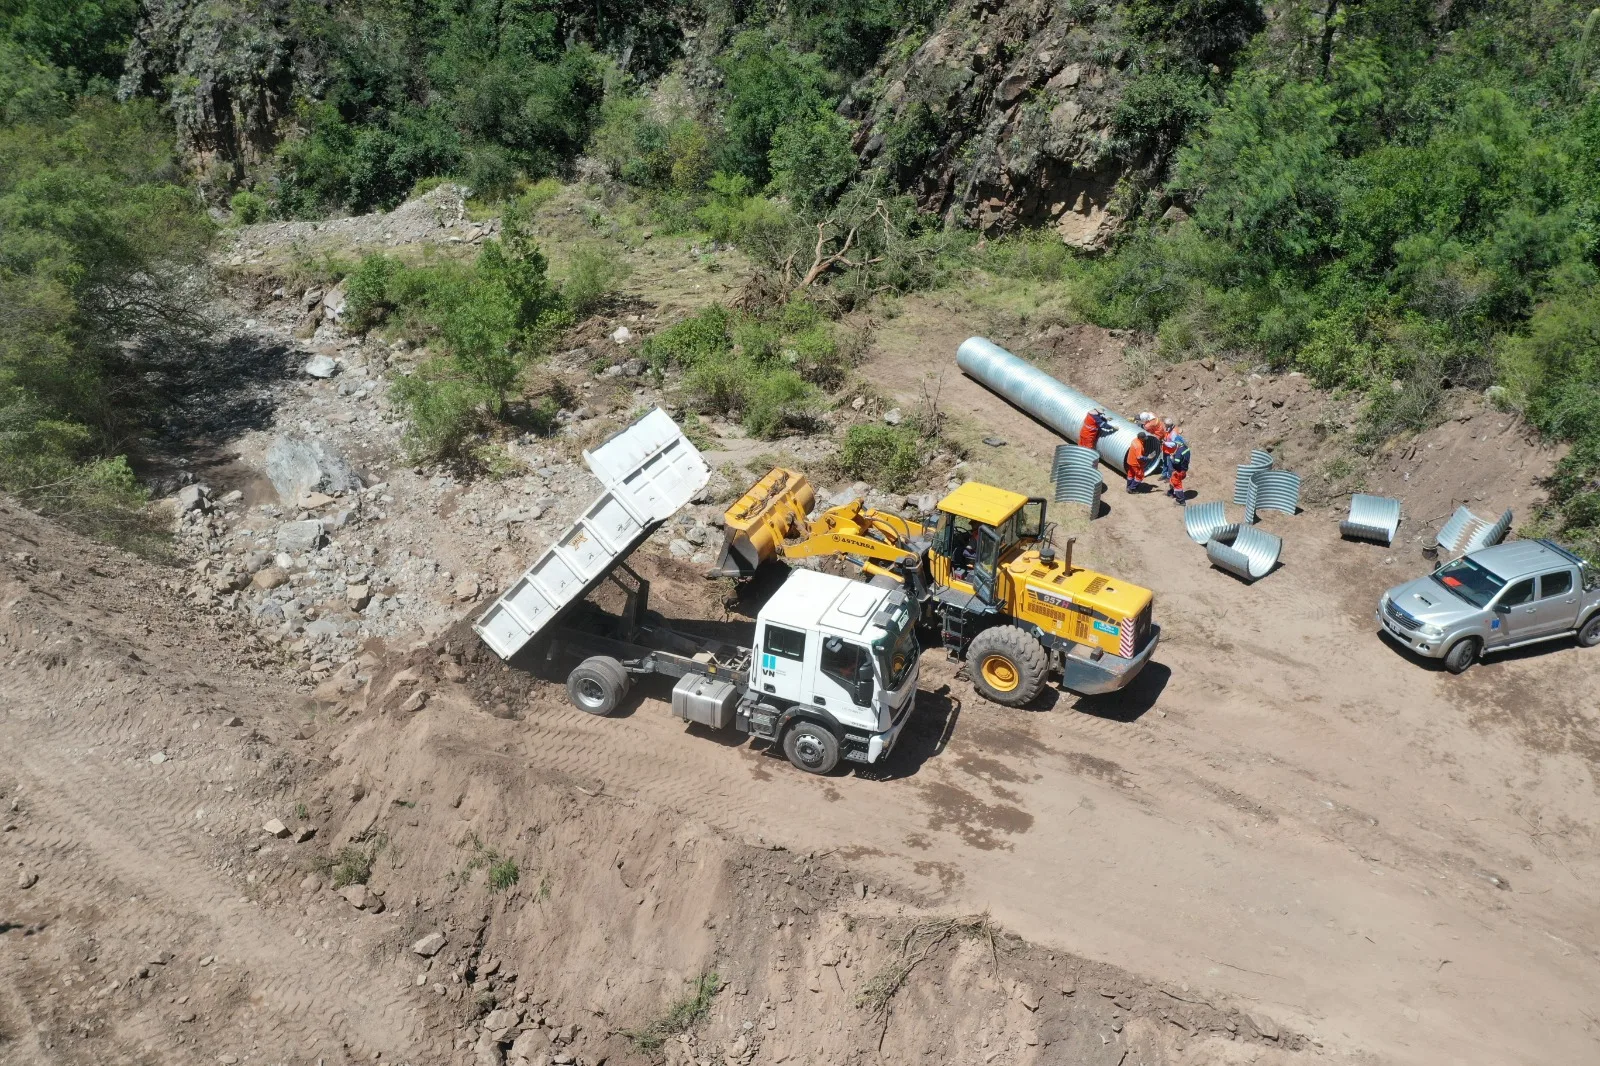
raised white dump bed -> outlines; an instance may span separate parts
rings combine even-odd
[[[502,659],[508,659],[539,637],[573,604],[583,599],[619,563],[623,561],[657,528],[689,502],[709,481],[710,471],[704,459],[665,412],[658,407],[583,456],[605,490],[569,528],[479,618],[473,628]]]

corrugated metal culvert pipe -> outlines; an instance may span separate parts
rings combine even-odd
[[[1130,421],[985,338],[971,337],[958,347],[957,364],[963,372],[1054,430],[1069,441],[1076,443],[1085,418],[1092,407],[1098,407],[1107,415],[1116,431],[1099,439],[1096,449],[1103,461],[1120,473],[1126,473],[1126,455],[1140,429]],[[1147,456],[1154,438],[1146,437]]]

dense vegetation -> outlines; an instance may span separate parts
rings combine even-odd
[[[829,287],[828,306],[945,283],[974,264],[1058,283],[1081,313],[1103,324],[1149,331],[1168,357],[1207,353],[1302,369],[1322,384],[1371,397],[1356,443],[1372,450],[1439,417],[1454,388],[1481,389],[1573,449],[1554,480],[1546,526],[1594,552],[1600,543],[1600,15],[1571,0],[1288,0],[1270,10],[1252,0],[1058,4],[1094,40],[1094,61],[1119,72],[1106,147],[1130,175],[1116,201],[1128,217],[1110,254],[1085,259],[1041,238],[992,242],[975,260],[971,239],[918,209],[912,194],[957,117],[908,106],[864,168],[854,94],[882,92],[870,74],[885,57],[907,57],[935,26],[978,16],[927,0],[684,0],[652,7],[602,0],[352,0],[330,5],[269,3],[255,29],[184,62],[216,62],[222,88],[278,100],[272,128],[249,131],[258,154],[204,174],[203,192],[241,221],[393,206],[425,178],[460,177],[484,204],[526,202],[550,175],[620,181],[662,226],[737,243],[791,291]],[[209,224],[176,170],[164,111],[192,136],[193,66],[123,78],[123,58],[140,16],[132,0],[0,0],[0,456],[5,487],[132,493],[123,455],[155,402],[141,393],[141,351],[194,325],[179,294],[198,268]],[[484,418],[550,415],[518,409],[521,374],[559,324],[596,308],[613,277],[604,256],[580,255],[560,286],[512,215],[504,237],[471,266],[415,268],[375,257],[351,276],[352,306],[372,324],[424,337],[439,356],[401,386],[422,452],[469,451]],[[656,338],[649,352],[656,369],[682,372],[692,406],[737,417],[764,436],[807,424],[850,363],[832,326],[805,300],[792,312],[711,312]],[[909,468],[913,442],[857,435],[847,452],[861,469],[881,455]],[[168,0],[198,25],[234,25],[218,0]]]
[[[150,101],[114,102],[107,94],[133,14],[129,4],[15,3],[0,7],[0,317],[0,487],[60,516],[100,528],[143,498],[124,458],[130,442],[170,398],[152,393],[145,376],[155,352],[170,355],[197,336],[195,286],[211,226],[195,196],[181,184],[169,128]]]
[[[1538,429],[1576,444],[1555,480],[1549,523],[1593,553],[1600,542],[1600,179],[1600,10],[1552,0],[1439,5],[1411,0],[1290,5],[1256,42],[1224,94],[1180,150],[1165,195],[1193,216],[1187,223],[1136,229],[1111,257],[1078,273],[1079,304],[1102,323],[1154,331],[1171,354],[1232,353],[1306,371],[1323,385],[1371,391],[1363,439],[1367,447],[1432,423],[1450,386],[1492,387],[1500,403],[1523,410]]]

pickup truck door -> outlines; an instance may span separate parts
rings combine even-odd
[[[1538,607],[1535,594],[1535,579],[1530,577],[1513,583],[1506,588],[1492,606],[1488,647],[1496,647],[1528,640],[1540,635],[1538,625]]]
[[[1569,632],[1577,627],[1579,606],[1579,582],[1574,568],[1569,567],[1539,575],[1538,624],[1541,635],[1555,636]]]

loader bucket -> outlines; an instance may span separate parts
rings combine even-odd
[[[724,513],[724,549],[718,564],[710,572],[712,576],[750,577],[761,564],[776,558],[778,547],[796,533],[815,503],[815,492],[803,473],[775,467],[744,496]]]

